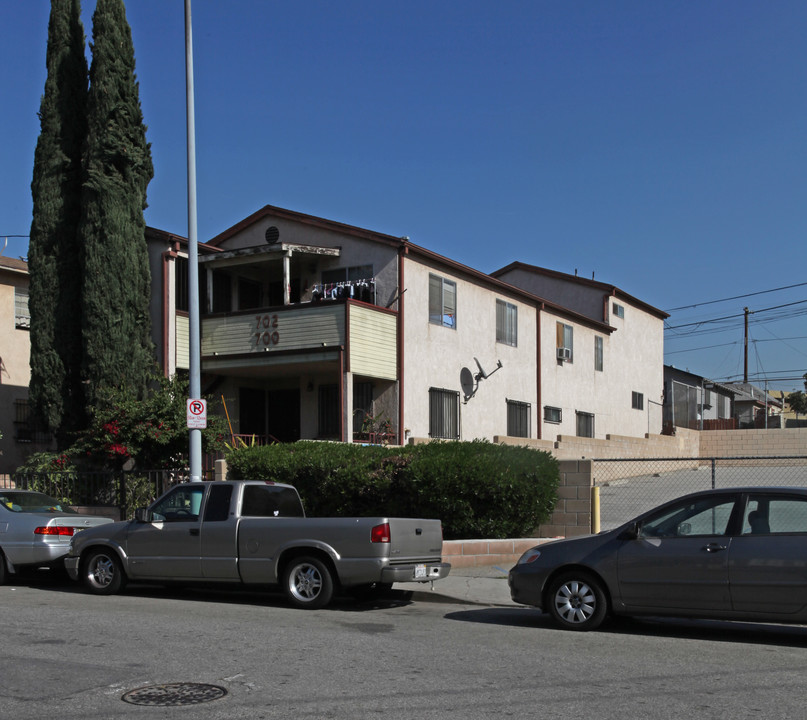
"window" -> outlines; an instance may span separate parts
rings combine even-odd
[[[337,384],[330,384],[328,385],[320,385],[318,392],[318,436],[321,438],[338,438],[340,435],[340,425],[339,421],[341,410],[339,403],[339,393]]]
[[[297,494],[293,489],[267,485],[246,485],[244,489],[242,505],[242,517],[299,517],[303,515],[300,501]]]
[[[558,424],[562,422],[562,412],[561,408],[554,407],[550,406],[544,406],[544,421]]]
[[[190,484],[186,484],[175,489],[152,508],[154,522],[197,522],[206,486],[200,487]]]
[[[29,443],[46,444],[50,442],[51,438],[50,433],[39,428],[32,413],[27,399],[18,399],[14,401],[14,434],[16,442],[21,443]]]
[[[433,438],[459,439],[459,392],[443,389],[429,388],[429,436]]]
[[[624,306],[620,305],[616,303],[613,303],[613,313],[615,317],[624,319]]]
[[[600,336],[595,336],[594,341],[594,365],[595,371],[603,371],[603,338]]]
[[[643,393],[635,392],[635,390],[632,394],[632,409],[643,410],[643,399],[644,401]]]
[[[451,328],[456,330],[456,283],[435,275],[429,275],[429,322]]]
[[[229,312],[232,308],[231,285],[231,277],[226,273],[219,271],[213,271],[213,284],[212,312]]]
[[[189,280],[188,276],[189,268],[187,258],[178,256],[174,262],[175,290],[175,310],[189,312]]]
[[[589,413],[579,412],[576,412],[576,433],[578,437],[583,437],[594,438],[594,415]]]
[[[557,345],[557,357],[559,361],[573,362],[573,327],[560,322],[558,322],[556,327]]]
[[[513,346],[517,346],[517,306],[498,299],[496,301],[496,341],[505,344]]]
[[[530,437],[531,404],[512,400],[506,400],[507,406],[507,435],[511,437],[521,437],[526,438]]]
[[[15,287],[15,327],[19,329],[30,329],[30,314],[28,300],[28,288],[23,288]]]
[[[768,496],[752,496],[749,500],[743,524],[742,534],[807,533],[807,501],[797,498],[780,498]]]
[[[204,522],[223,522],[228,520],[233,486],[216,483],[211,485],[205,509],[204,518]]]
[[[640,530],[640,537],[655,537],[674,538],[698,535],[704,536],[725,534],[735,503],[734,497],[717,496],[695,501],[691,500],[675,505],[644,521]]]

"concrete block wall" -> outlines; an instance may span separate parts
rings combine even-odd
[[[705,458],[712,457],[787,456],[807,456],[807,428],[791,428],[787,429],[761,429],[704,431],[700,433],[700,455]],[[802,459],[801,464],[807,463]],[[793,464],[792,460],[787,464]]]
[[[481,539],[444,541],[442,551],[443,561],[451,564],[453,568],[463,568],[496,565],[506,571],[515,564],[523,552],[536,545],[548,542],[549,538],[526,538],[499,540],[493,540]]]
[[[593,462],[589,460],[560,460],[559,464],[560,474],[560,484],[558,490],[558,500],[549,522],[539,527],[536,534],[543,538],[580,536],[591,533],[591,511],[593,479]]]

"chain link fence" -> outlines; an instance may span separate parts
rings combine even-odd
[[[129,518],[136,508],[148,505],[175,484],[190,481],[188,470],[140,470],[135,471],[101,472],[65,472],[19,473],[0,476],[0,489],[22,489],[43,492],[72,507],[117,510],[123,519]]]
[[[771,457],[673,458],[641,459],[594,459],[594,485],[599,488],[600,502],[600,530],[611,529],[658,505],[688,493],[709,489],[746,486],[790,486],[807,487],[807,456],[775,456]]]

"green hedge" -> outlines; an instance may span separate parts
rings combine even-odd
[[[556,502],[559,473],[557,461],[548,453],[521,447],[497,445],[482,441],[466,442],[442,442],[393,448],[303,441],[296,443],[244,448],[227,454],[230,479],[263,479],[297,486],[308,516],[344,517],[368,515],[440,518],[445,539],[528,537],[542,523],[546,522]]]

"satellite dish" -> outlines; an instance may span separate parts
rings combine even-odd
[[[482,376],[480,377],[483,379],[487,379],[488,375],[487,374],[482,367],[479,361],[475,356],[474,360],[479,370],[479,374],[478,377]]]
[[[461,371],[460,378],[461,388],[466,402],[470,398],[475,394],[476,390],[473,374],[467,367],[463,367]]]

